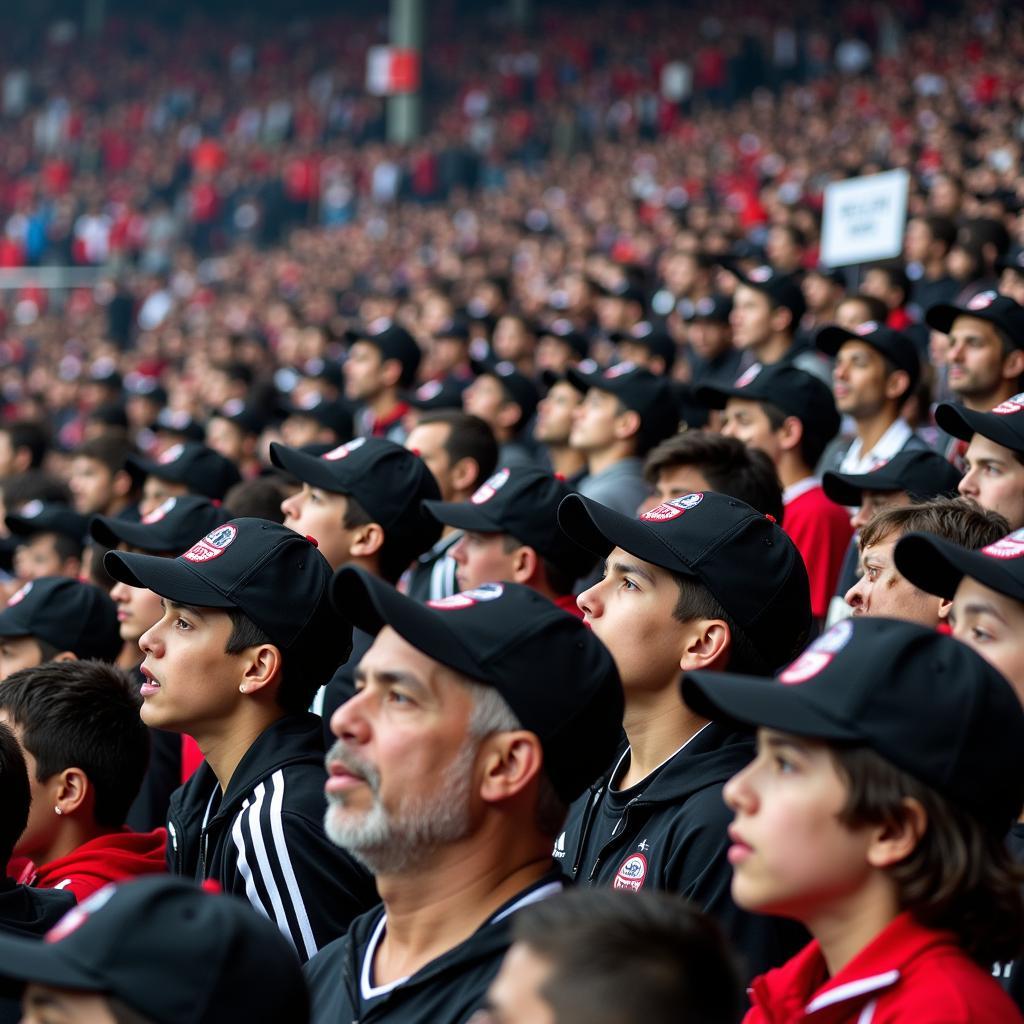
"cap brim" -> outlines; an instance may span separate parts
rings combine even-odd
[[[60,944],[42,942],[38,937],[28,938],[0,933],[0,978],[25,983],[39,983],[57,988],[90,991],[103,991],[109,989],[109,984],[66,959],[60,952]]]
[[[574,367],[567,367],[564,376],[575,389],[583,394],[592,388],[602,389],[602,383],[604,379],[600,374],[591,374],[583,372]]]
[[[270,446],[270,460],[273,465],[284,470],[302,482],[335,493],[340,493],[338,479],[331,471],[329,462],[321,458],[284,445],[274,441]]]
[[[121,543],[145,550],[164,550],[153,548],[152,544],[153,528],[141,522],[133,522],[113,517],[94,515],[90,521],[89,532],[92,538],[105,547],[114,548]]]
[[[20,617],[14,607],[0,611],[0,637],[8,638],[26,636],[31,636],[31,631]]]
[[[703,670],[684,674],[681,680],[682,697],[688,708],[699,715],[714,720],[727,719],[752,728],[764,727],[811,738],[840,741],[855,741],[861,739],[861,734],[835,721],[809,703],[798,686],[790,686],[765,678]]]
[[[175,471],[176,462],[161,463],[130,454],[126,459],[126,464],[130,472],[133,466],[137,475],[143,477],[151,475],[163,480],[180,483],[184,483],[185,479],[182,473]]]
[[[830,356],[835,356],[843,344],[850,340],[864,340],[855,333],[837,325],[830,325],[819,330],[815,336],[815,344],[818,350]]]
[[[1024,601],[1024,581],[1014,578],[999,560],[964,548],[931,534],[911,533],[900,539],[894,550],[894,561],[899,572],[914,585],[925,592],[951,600],[963,578],[970,577],[986,587],[1017,601]]]
[[[950,304],[939,304],[929,308],[925,313],[925,321],[928,326],[942,333],[948,333],[957,317],[961,315],[978,315]],[[982,315],[980,319],[986,319]]]
[[[104,556],[103,566],[114,579],[133,587],[148,589],[158,595],[175,603],[199,607],[228,608],[236,607],[235,603],[201,577],[180,558],[168,558],[145,554],[111,551]]]
[[[940,428],[952,436],[969,442],[976,433],[1013,451],[1024,451],[1024,439],[1013,431],[1000,415],[972,410],[942,402],[935,410],[935,421]]]
[[[882,480],[872,480],[870,486],[866,486],[868,474],[844,474],[833,471],[826,471],[822,476],[822,487],[829,500],[844,506],[860,506],[865,490],[883,493],[889,493],[905,489],[896,484]]]
[[[431,658],[473,679],[486,682],[479,665],[462,644],[458,636],[438,614],[425,605],[401,594],[392,586],[356,567],[346,566],[336,571],[330,585],[330,600],[336,611],[350,621],[355,627],[375,636],[384,626],[389,626],[414,647]]]
[[[750,398],[750,394],[745,394],[743,389],[725,387],[713,385],[700,385],[693,392],[693,398],[699,404],[711,409],[724,409],[729,399],[738,397],[745,398]]]
[[[460,529],[483,533],[503,533],[504,529],[485,515],[483,508],[470,502],[445,502],[433,500],[424,500],[421,504],[422,509],[437,522]]]

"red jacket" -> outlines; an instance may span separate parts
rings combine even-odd
[[[952,1024],[1019,1024],[1024,1019],[990,973],[969,959],[950,933],[926,929],[906,913],[900,915],[834,977],[830,978],[816,940],[782,966],[755,979],[749,992],[753,1005],[742,1024]]]
[[[79,902],[108,883],[166,871],[166,830],[162,827],[148,833],[137,833],[126,829],[100,836],[80,846],[64,856],[39,867],[27,860],[18,881],[38,888],[63,889],[72,892]]]

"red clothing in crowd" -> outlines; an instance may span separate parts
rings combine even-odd
[[[811,943],[781,967],[754,979],[750,992],[753,1005],[742,1024],[918,1024],[1019,1024],[1024,1019],[988,971],[971,960],[956,943],[952,933],[930,930],[917,923],[908,912],[900,915],[836,975],[830,979],[817,940]]]
[[[843,562],[853,531],[848,513],[845,508],[829,500],[816,478],[808,478],[787,489],[784,495],[784,513],[783,526],[803,557],[809,578],[812,614],[815,618],[825,618],[831,597],[835,592]]]
[[[137,833],[125,828],[119,831],[103,835],[83,844],[64,856],[46,864],[38,866],[27,860],[20,860],[18,864],[22,869],[17,881],[39,888],[68,890],[74,894],[79,902],[108,883],[166,872],[166,829],[160,828],[148,833]]]
[[[554,603],[563,610],[566,611],[580,619],[584,617],[582,610],[579,608],[575,595],[564,595],[556,599]]]

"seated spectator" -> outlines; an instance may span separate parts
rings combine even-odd
[[[50,434],[43,423],[30,420],[21,420],[10,422],[0,423],[0,481],[5,481],[9,478],[29,470],[37,470],[41,468],[50,446]]]
[[[733,345],[730,321],[732,302],[730,298],[716,294],[699,298],[695,303],[682,299],[678,305],[678,311],[687,325],[688,359],[692,383],[696,386],[704,384],[730,385],[739,375],[743,352]]]
[[[258,476],[261,468],[258,456],[259,438],[266,425],[266,416],[253,403],[247,404],[240,399],[231,399],[214,411],[207,421],[205,441],[210,448],[230,461],[239,471],[243,479],[248,480]]]
[[[17,671],[55,661],[94,659],[113,663],[118,657],[121,647],[117,607],[106,593],[92,584],[65,577],[47,577],[28,582],[10,598],[5,609],[0,614],[0,681]]]
[[[236,898],[212,893],[175,878],[148,878],[103,889],[49,928],[42,943],[0,935],[0,977],[22,985],[23,1021],[34,1023],[53,1020],[75,1024],[240,1024],[262,1020],[307,1024],[308,998],[294,952],[271,924]]]
[[[546,394],[538,403],[532,438],[539,445],[539,458],[545,459],[553,471],[574,486],[586,473],[586,454],[571,446],[570,439],[576,412],[585,395],[567,376],[545,376],[549,383]]]
[[[535,453],[529,443],[527,428],[537,407],[539,396],[534,382],[517,369],[512,362],[501,362],[477,365],[478,377],[463,391],[462,404],[466,413],[478,416],[490,426],[499,444],[497,465],[532,465],[536,463]]]
[[[288,406],[281,427],[281,436],[284,443],[290,447],[298,448],[312,444],[323,444],[331,449],[352,439],[354,432],[351,409],[345,401],[327,399],[315,392],[308,395],[306,400]]]
[[[24,750],[30,774],[32,804],[28,824],[15,846],[19,881],[42,888],[68,890],[80,901],[107,883],[165,871],[166,830],[159,828],[145,834],[131,831],[124,825],[128,811],[140,788],[150,754],[147,730],[138,716],[141,701],[128,676],[114,666],[96,661],[52,662],[12,674],[0,686],[0,719],[14,731]]]
[[[124,434],[110,433],[81,444],[73,453],[68,476],[68,484],[73,497],[75,511],[83,515],[131,516],[132,508],[138,496],[136,479],[128,469],[128,456],[136,452],[135,447]]]
[[[8,512],[5,520],[7,528],[17,540],[14,558],[15,574],[20,581],[25,582],[48,576],[63,576],[76,579],[82,574],[84,545],[88,527],[88,518],[61,504],[35,500],[23,505],[15,512]]]
[[[757,757],[725,785],[725,798],[735,817],[730,828],[733,897],[750,912],[788,916],[808,926],[814,940],[785,965],[753,981],[747,1024],[814,1019],[822,1007],[831,1021],[942,1020],[991,1024],[1022,1019],[992,976],[991,963],[1016,954],[1024,926],[1024,902],[1003,837],[1024,803],[1024,710],[1006,681],[977,654],[952,639],[910,623],[884,619],[854,619],[837,624],[773,680],[697,672],[683,678],[683,700],[706,716],[757,726]]]
[[[279,523],[283,522],[282,502],[287,498],[289,492],[279,475],[267,475],[244,480],[230,488],[224,498],[224,507],[230,509],[232,516],[251,518],[259,518]]]
[[[357,436],[383,438],[402,444],[405,439],[405,430],[402,421],[410,406],[399,397],[400,393],[413,385],[421,359],[421,351],[415,340],[403,327],[388,320],[370,322],[364,330],[356,332],[344,366],[346,398],[359,406],[355,416],[355,432]]]
[[[237,467],[222,455],[200,443],[186,442],[173,445],[165,450],[154,460],[133,456],[128,459],[129,465],[144,476],[139,511],[144,516],[158,507],[169,498],[193,493],[214,500],[223,500],[228,490],[241,480]]]

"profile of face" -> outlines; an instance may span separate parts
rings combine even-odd
[[[568,445],[572,429],[575,411],[582,401],[582,394],[567,381],[557,381],[550,389],[538,405],[534,431],[535,440],[544,444],[562,446]]]
[[[558,1024],[555,1012],[544,996],[542,991],[554,974],[554,965],[546,958],[533,951],[527,943],[517,942],[510,947],[503,960],[499,971],[487,992],[487,1006],[471,1018],[471,1024]]]
[[[80,455],[72,459],[68,480],[68,485],[72,495],[75,510],[83,515],[104,514],[115,497],[114,476],[106,465],[98,459]]]
[[[772,459],[773,463],[777,462],[784,450],[779,437],[761,403],[750,399],[729,397],[723,415],[721,432],[724,436],[736,438],[749,448],[758,448]]]
[[[936,628],[949,602],[918,589],[896,570],[893,552],[899,536],[890,535],[864,547],[860,553],[860,578],[847,592],[844,599],[856,616],[890,617],[916,623],[929,628]]]
[[[971,439],[965,457],[966,471],[958,486],[959,493],[974,500],[984,508],[1000,513],[1007,519],[1011,530],[1024,527],[1024,466],[1012,451],[979,434],[975,433]]]
[[[19,581],[26,582],[48,576],[64,576],[77,579],[81,571],[81,558],[72,556],[64,557],[58,547],[57,535],[51,532],[32,535],[16,547],[14,558],[15,575]]]
[[[118,1024],[106,996],[88,991],[58,988],[31,982],[25,989],[22,999],[22,1024]]]
[[[30,636],[0,638],[0,681],[22,669],[35,667],[43,663],[43,655],[38,641]]]

